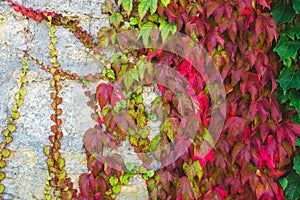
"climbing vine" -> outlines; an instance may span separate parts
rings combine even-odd
[[[300,95],[299,97],[300,89],[300,79],[299,56],[298,52],[300,47],[299,22],[299,17],[300,11],[299,2],[295,1],[290,2],[281,2],[275,7],[271,13],[280,29],[280,39],[275,48],[274,51],[277,52],[280,57],[281,62],[283,63],[283,67],[280,72],[277,82],[279,83],[280,89],[278,89],[277,96],[281,103],[285,106],[287,110],[292,110],[291,119],[300,125]],[[287,197],[293,200],[300,198],[300,192],[298,186],[300,183],[299,158],[300,160],[299,146],[300,148],[299,138],[297,138],[296,146],[298,147],[295,155],[293,159],[293,170],[290,170],[289,172],[284,178],[280,179],[280,183],[284,190]]]
[[[297,30],[299,8],[297,2],[289,3],[265,0],[235,0],[229,1],[217,0],[213,1],[205,0],[196,1],[188,0],[121,0],[117,1],[105,0],[101,8],[103,13],[109,16],[110,25],[100,29],[96,39],[79,26],[79,22],[57,13],[31,9],[8,0],[8,5],[21,14],[39,22],[45,22],[49,29],[50,42],[49,46],[51,66],[47,66],[26,51],[21,81],[8,126],[2,132],[6,140],[1,146],[1,156],[0,167],[4,169],[9,153],[7,146],[12,140],[11,134],[17,129],[14,122],[19,116],[18,109],[23,103],[26,90],[23,86],[26,82],[27,59],[31,59],[52,75],[50,86],[53,90],[51,94],[53,113],[50,118],[55,124],[49,128],[53,134],[49,138],[51,145],[44,147],[48,169],[45,191],[45,198],[50,200],[53,195],[56,199],[114,199],[121,189],[121,185],[127,184],[130,178],[137,173],[141,174],[146,182],[151,199],[284,199],[284,190],[290,199],[298,198],[299,191],[291,196],[291,190],[295,187],[298,170],[298,151],[294,157],[296,137],[300,135],[299,116],[286,110],[299,110],[299,67],[297,61],[297,52],[299,48]],[[95,121],[95,126],[86,131],[83,141],[86,152],[88,172],[80,175],[78,194],[64,168],[65,162],[60,153],[62,132],[61,85],[63,78],[79,81],[87,87],[86,96],[90,99],[88,104],[94,111],[92,117]],[[102,72],[81,77],[68,71],[64,71],[57,60],[56,39],[55,32],[56,26],[67,28],[104,66]],[[198,66],[209,71],[212,66],[210,61],[197,52],[189,52],[193,43],[198,44],[208,52],[220,73],[226,92],[226,111],[213,109],[215,102],[222,97],[222,93],[212,93],[216,88],[206,80],[209,74],[200,72]],[[103,148],[117,149],[123,141],[129,141],[142,163],[141,167],[126,162],[117,154],[102,156]],[[144,88],[155,84],[161,94],[152,103],[150,111],[146,109],[143,98]],[[221,134],[215,137],[210,128],[215,112],[218,112],[220,122],[225,119]],[[158,119],[161,123],[159,134],[151,139],[147,124]],[[296,173],[292,172],[286,178],[280,179],[287,171],[288,165],[294,159]],[[151,164],[156,159],[166,164],[156,170],[151,169]],[[114,47],[114,54],[107,60],[103,53],[109,47]],[[279,64],[276,51],[286,67],[278,74]],[[91,82],[99,83],[95,91],[91,91],[87,86]],[[277,33],[276,23],[282,26],[280,38]],[[180,151],[181,155],[172,162],[167,162]],[[185,36],[172,41],[177,33]],[[280,106],[278,99],[283,103],[288,102],[288,107]],[[0,171],[0,179],[5,178],[5,171]],[[183,50],[188,55],[184,58],[179,52]],[[195,132],[193,140],[185,138]],[[4,185],[0,184],[0,193],[4,193]],[[282,89],[277,89],[277,81]],[[126,31],[132,35],[125,35]],[[183,91],[188,95],[182,95]]]

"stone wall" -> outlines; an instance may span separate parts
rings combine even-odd
[[[50,97],[49,76],[33,63],[29,62],[29,82],[26,86],[28,92],[25,99],[25,103],[20,110],[21,115],[17,122],[18,130],[13,134],[14,140],[9,147],[13,151],[6,167],[7,177],[3,182],[6,188],[4,200],[17,199],[27,200],[32,199],[44,199],[43,193],[47,168],[43,151],[43,146],[49,144],[48,138],[51,124],[50,117],[52,110],[50,106]],[[23,50],[28,49],[31,55],[36,57],[49,65],[48,34],[48,28],[44,22],[38,23],[32,20],[28,20],[20,14],[15,12],[4,2],[0,2],[0,129],[5,128],[11,105],[14,101],[13,96],[17,89],[18,76],[22,66]],[[66,168],[76,187],[80,173],[86,172],[86,159],[82,145],[82,138],[85,131],[94,125],[90,117],[91,111],[86,104],[88,99],[84,95],[84,91],[79,83],[72,81],[65,81],[62,93],[64,101],[62,106],[63,112],[62,116],[64,137],[62,141],[62,150],[66,163]],[[99,28],[108,24],[107,16],[102,15],[100,11],[102,1],[92,0],[54,0],[50,1],[28,0],[18,1],[25,6],[50,11],[54,10],[64,15],[71,16],[80,20],[81,26],[95,37]],[[61,27],[57,27],[56,35],[58,39],[56,46],[58,50],[58,59],[63,69],[75,72],[79,75],[85,75],[89,73],[94,73],[101,70],[99,63],[89,55],[82,44],[67,30]],[[148,199],[146,185],[140,176],[136,175],[127,186],[123,187],[117,199]],[[27,30],[25,34],[24,27]]]

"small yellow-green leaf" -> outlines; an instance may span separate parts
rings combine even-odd
[[[16,125],[14,124],[9,124],[8,127],[9,132],[11,133],[15,131],[16,129]]]
[[[5,158],[9,157],[10,153],[10,150],[8,149],[2,149],[2,156]]]
[[[4,160],[0,160],[0,169],[4,168],[6,165],[6,161]]]
[[[25,96],[27,92],[26,88],[22,87],[22,89],[21,87],[19,91],[20,95],[24,97]]]
[[[59,158],[58,161],[59,165],[59,169],[63,169],[65,165],[65,162],[63,158]]]
[[[24,99],[22,98],[18,98],[20,99],[16,100],[16,103],[18,107],[22,106],[24,102]]]
[[[22,84],[23,83],[27,83],[28,81],[27,77],[26,76],[22,76],[21,79]]]
[[[0,194],[3,194],[4,190],[5,190],[5,186],[2,184],[0,184]]]
[[[6,141],[7,144],[11,143],[13,140],[14,139],[10,136],[6,136],[8,137],[5,137]]]
[[[51,147],[48,145],[44,147],[44,153],[47,157],[48,156],[50,155],[50,151]]]
[[[0,172],[0,181],[2,181],[6,176],[5,172]]]
[[[118,194],[120,192],[121,188],[121,186],[119,185],[117,185],[112,188],[112,189],[114,193]]]
[[[20,113],[18,112],[12,112],[12,118],[15,120],[19,118],[20,117]]]

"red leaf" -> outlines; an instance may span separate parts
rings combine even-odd
[[[99,84],[96,90],[96,97],[101,108],[102,109],[104,108],[106,104],[111,102],[111,96],[113,91],[113,87],[105,83],[100,83],[102,84]]]
[[[87,151],[91,154],[95,153],[100,154],[98,153],[102,152],[103,142],[105,142],[105,137],[102,137],[102,132],[99,130],[95,130],[97,129],[89,128],[84,135],[83,140],[83,144],[86,150]]]
[[[226,121],[223,130],[224,132],[228,131],[228,133],[231,137],[235,137],[243,133],[245,125],[245,120],[243,118],[237,117],[229,117]]]
[[[93,199],[93,195],[96,187],[96,183],[93,175],[91,174],[83,173],[85,174],[81,174],[79,178],[79,185],[81,194],[80,195],[84,197],[86,197],[90,199]]]
[[[273,0],[256,0],[259,4],[265,8],[265,7],[269,9],[270,11],[270,5],[272,1]]]

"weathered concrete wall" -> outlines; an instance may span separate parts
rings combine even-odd
[[[49,86],[48,75],[31,62],[29,62],[30,71],[28,72],[29,82],[26,86],[28,93],[25,99],[25,103],[20,110],[21,116],[17,121],[17,131],[13,134],[14,140],[10,147],[13,151],[6,168],[7,176],[3,183],[6,187],[4,199],[8,200],[13,199],[44,199],[44,185],[47,168],[43,151],[43,146],[49,144],[48,139],[51,124],[50,117],[52,110],[50,106],[51,99],[49,97],[51,90]],[[0,2],[0,129],[5,128],[13,100],[13,96],[17,89],[18,72],[22,67],[21,63],[23,55],[21,50],[25,50],[28,44],[29,53],[49,65],[48,36],[48,29],[45,23],[39,23],[27,19],[20,14],[16,13],[3,2]],[[63,155],[66,160],[66,168],[76,186],[80,174],[86,172],[86,160],[82,145],[82,138],[85,131],[94,125],[90,117],[91,110],[85,103],[88,99],[84,96],[81,84],[71,81],[65,81],[62,93],[64,101],[62,106],[63,112],[63,131],[65,136],[62,141],[62,149]],[[80,25],[95,37],[99,28],[108,24],[107,16],[100,14],[101,1],[93,0],[71,0],[67,1],[61,0],[44,1],[34,0],[23,0],[18,3],[35,8],[53,10],[68,16],[76,17],[81,21]],[[84,46],[67,30],[57,26],[56,35],[58,39],[57,46],[58,52],[58,59],[64,69],[82,75],[99,71],[100,67],[98,62],[86,52]],[[148,199],[146,185],[140,177],[135,176],[129,186],[123,187],[118,199]],[[24,35],[24,27],[28,30],[27,34],[28,40],[26,41]]]

